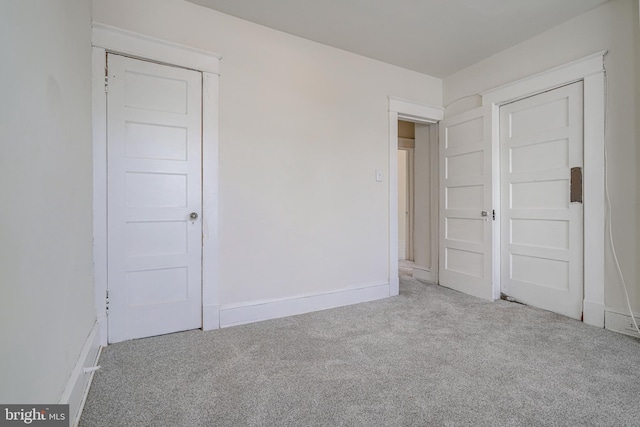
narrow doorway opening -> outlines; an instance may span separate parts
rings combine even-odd
[[[432,163],[433,151],[432,143],[437,144],[437,138],[432,138],[433,128],[438,125],[417,123],[398,119],[398,257],[399,275],[412,277],[427,281],[436,282],[438,278],[432,276],[436,273],[432,267],[433,243],[432,221],[433,217],[432,209],[437,206],[437,193],[433,192],[432,186],[433,176],[433,167]]]
[[[411,270],[414,278],[418,272],[420,279],[437,283],[438,279],[437,269],[438,265],[437,243],[438,239],[438,188],[432,187],[438,180],[438,123],[443,117],[443,108],[389,96],[389,135],[388,147],[389,173],[388,234],[389,296],[399,295],[398,210],[398,132],[399,120],[413,123],[416,134],[416,143],[423,138],[426,142],[420,145],[427,153],[427,162],[429,166],[422,171],[428,175],[428,179],[422,181],[420,185],[426,184],[425,198],[428,202],[428,214],[422,218],[415,207],[416,203],[415,195],[421,191],[417,188],[419,181],[415,158],[418,158],[414,147],[414,186],[413,255],[414,260],[418,260],[418,246],[416,231],[419,223],[428,229],[430,234],[428,253],[430,257],[429,268],[420,270],[416,267]]]
[[[414,213],[413,209],[414,197],[414,163],[415,131],[415,124],[410,122],[399,120],[398,123],[398,236],[398,261],[413,261],[413,229]]]

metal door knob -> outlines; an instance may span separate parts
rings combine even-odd
[[[192,220],[196,220],[198,218],[198,214],[196,212],[192,212],[191,214],[190,212],[189,218]]]

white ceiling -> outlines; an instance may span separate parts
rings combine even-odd
[[[610,0],[186,0],[249,21],[338,48],[437,77],[444,77],[585,12]]]

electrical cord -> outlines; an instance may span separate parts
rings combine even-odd
[[[608,185],[608,164],[607,141],[607,115],[609,104],[608,77],[605,64],[604,78],[605,90],[604,130],[604,149],[605,193],[607,208],[607,215],[606,220],[608,228],[608,235],[617,271],[620,278],[626,299],[627,306],[634,326],[640,336],[640,329],[634,315],[631,305],[626,282],[620,266],[613,238],[612,219],[612,207]]]

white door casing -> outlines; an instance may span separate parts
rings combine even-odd
[[[435,124],[443,118],[444,108],[390,96],[389,100],[388,169],[388,189],[389,195],[388,216],[389,220],[388,227],[389,296],[399,295],[398,256],[397,250],[398,234],[398,184],[397,180],[398,166],[398,119],[416,123],[427,124]],[[437,167],[433,167],[433,171],[437,174]],[[435,229],[433,234],[437,234]]]
[[[604,172],[605,120],[605,74],[604,59],[607,52],[601,51],[593,54],[508,84],[481,93],[483,106],[490,108],[494,150],[499,153],[499,126],[500,106],[575,82],[582,81],[584,86],[584,168],[583,172],[584,250],[584,281],[583,322],[598,327],[604,327],[605,312],[604,295],[605,199]],[[496,255],[494,259],[494,297],[500,296],[500,256]],[[494,244],[497,249],[500,245],[500,227],[494,227]],[[495,167],[494,176],[499,177],[499,168]]]
[[[505,105],[500,108],[501,195],[501,292],[521,302],[578,319],[582,318],[583,282],[583,200],[570,202],[571,170],[583,167],[583,85],[581,81]]]
[[[486,107],[480,107],[467,112],[445,118],[440,124],[440,148],[439,152],[441,177],[440,181],[439,280],[441,285],[485,299],[492,300],[492,231],[493,227],[491,126],[488,120],[489,115]]]
[[[201,72],[203,92],[202,101],[202,230],[202,329],[207,330],[220,328],[219,278],[218,271],[219,260],[218,233],[218,171],[219,71],[220,55],[210,51],[202,50],[95,22],[92,22],[92,76],[93,156],[93,212],[94,244],[93,252],[95,269],[95,306],[99,330],[100,345],[107,345],[107,225],[107,110],[105,77],[107,53],[114,53],[182,67]]]
[[[201,156],[202,76],[200,72],[109,54],[108,59],[109,90],[107,99],[108,221],[108,284],[109,300],[108,327],[109,343],[202,327],[202,243]]]

